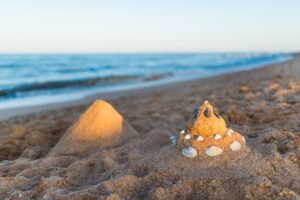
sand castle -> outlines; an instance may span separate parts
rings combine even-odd
[[[186,157],[192,158],[198,155],[217,156],[221,154],[225,151],[239,151],[245,143],[245,138],[238,133],[227,127],[225,122],[216,109],[211,106],[207,100],[197,109],[195,109],[193,116],[188,123],[185,129],[180,132],[177,138],[173,137],[171,139],[178,149],[181,150],[182,154]]]
[[[49,155],[51,156],[55,155],[86,154],[90,152],[104,147],[111,146],[115,146],[120,144],[125,141],[129,140],[130,138],[139,135],[124,118],[108,103],[104,101],[100,100],[96,100],[79,118],[67,131],[52,150],[50,151]]]

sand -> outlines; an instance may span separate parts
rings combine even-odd
[[[67,131],[55,146],[51,150],[48,155],[51,156],[65,155],[84,156],[90,155],[96,152],[98,152],[107,147],[113,147],[121,144],[139,135],[124,118],[107,102],[100,100],[95,100],[89,108],[81,115],[77,121],[73,123]]]
[[[145,199],[300,199],[300,56],[291,61],[246,72],[240,72],[216,77],[159,87],[149,90],[144,90],[108,100],[117,111],[136,131],[138,135],[118,144],[105,146],[89,154],[79,155],[49,155],[54,146],[58,143],[69,128],[88,107],[91,102],[81,105],[24,116],[16,117],[0,123],[0,199]],[[200,157],[196,159],[185,158],[169,141],[170,136],[178,133],[187,123],[193,112],[204,100],[208,100],[218,109],[228,126],[239,132],[246,138],[247,146],[240,151],[225,153],[217,157]]]

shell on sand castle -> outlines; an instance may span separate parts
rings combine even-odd
[[[59,141],[49,153],[50,156],[59,155],[77,155],[88,154],[92,151],[95,151],[104,147],[118,145],[132,137],[139,135],[131,126],[113,107],[113,106],[106,102],[101,100],[95,100],[85,112],[71,125],[67,131]]]
[[[197,156],[197,152],[196,149],[195,149],[192,147],[186,147],[182,149],[182,153],[184,156],[189,158],[193,158]]]
[[[238,133],[232,130],[233,129],[228,129],[224,120],[215,108],[211,106],[209,102],[205,101],[199,108],[195,110],[192,117],[184,130],[184,134],[180,133],[178,134],[176,142],[176,147],[182,151],[183,156],[191,158],[197,155],[210,156],[216,156],[220,155],[224,152],[229,151],[239,151],[245,143],[245,138]]]

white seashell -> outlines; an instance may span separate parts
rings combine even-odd
[[[206,149],[205,153],[207,154],[205,155],[212,156],[216,156],[220,155],[223,151],[222,149],[216,146],[210,146],[210,147]]]
[[[239,151],[241,148],[241,144],[237,141],[235,141],[230,144],[230,149],[233,151]]]
[[[181,130],[180,133],[180,134],[184,134],[185,132],[185,130]]]
[[[243,139],[244,144],[246,144],[246,141],[244,136],[242,136],[242,141]]]
[[[197,139],[197,141],[203,141],[205,139],[201,136],[198,136]]]
[[[170,138],[172,145],[174,145],[175,147],[176,143],[176,136],[170,136]]]
[[[214,137],[215,140],[218,140],[222,138],[223,137],[219,134],[215,134]]]
[[[186,140],[189,140],[191,136],[188,134],[184,136],[185,141]]]
[[[231,129],[228,129],[227,134],[229,136],[230,136],[235,132]]]
[[[197,150],[192,147],[186,147],[182,149],[182,153],[184,157],[193,158],[197,156]]]

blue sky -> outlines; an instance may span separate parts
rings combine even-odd
[[[144,0],[39,0],[0,0],[0,52],[109,52],[181,52],[204,51],[300,51],[300,0],[152,0],[148,1]]]

